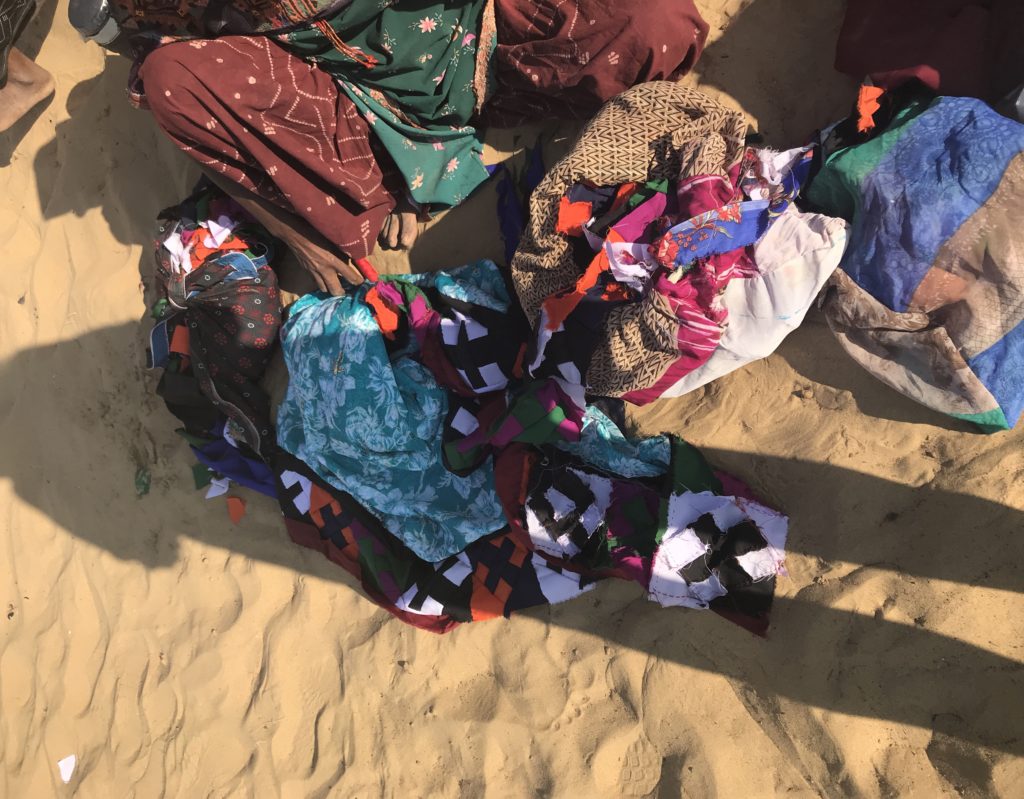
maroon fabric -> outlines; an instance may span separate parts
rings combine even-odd
[[[380,167],[391,162],[350,100],[340,92],[327,73],[293,55],[268,38],[227,36],[164,45],[145,58],[139,76],[146,88],[146,100],[158,123],[187,154],[262,198],[304,218],[340,250],[354,258],[368,257],[403,185],[394,170]],[[493,95],[481,115],[484,123],[509,125],[544,117],[589,117],[605,102],[637,83],[667,78],[689,70],[700,55],[708,29],[690,0],[494,0],[498,44],[492,62]]]
[[[688,72],[700,56],[709,29],[691,0],[540,0],[531,3],[520,0],[494,0],[498,44],[491,65],[496,88],[482,115],[487,123],[502,125],[513,125],[543,117],[584,118],[591,116],[608,100],[638,83],[665,79]]]
[[[835,68],[858,79],[869,76],[876,85],[891,89],[913,78],[917,78],[934,90],[944,95],[973,96],[995,102],[1024,80],[1024,3],[1020,0],[850,0],[837,47]]]
[[[436,633],[447,633],[459,624],[448,616],[431,616],[413,613],[397,608],[394,603],[372,585],[370,581],[363,579],[362,567],[331,540],[322,536],[320,530],[314,525],[285,516],[284,521],[289,536],[294,543],[321,553],[329,560],[343,568],[355,578],[371,600],[401,621],[414,627]]]
[[[269,201],[300,216],[344,252],[357,259],[369,255],[385,219],[396,204],[380,164],[388,162],[373,150],[368,125],[325,72],[293,56],[269,38],[230,36],[217,39],[167,44],[146,57],[141,73],[149,106],[159,126],[192,158]]]

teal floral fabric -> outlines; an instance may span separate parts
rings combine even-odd
[[[508,287],[498,266],[491,260],[481,260],[475,263],[456,268],[448,272],[441,271],[412,274],[382,276],[382,280],[397,283],[407,283],[422,289],[435,289],[438,293],[460,301],[469,303],[503,313],[509,311],[510,301]]]
[[[505,518],[495,490],[492,464],[488,463],[463,478],[444,469],[440,449],[441,430],[447,411],[447,395],[428,369],[407,354],[391,359],[375,319],[363,299],[366,288],[341,298],[310,294],[296,302],[283,332],[283,349],[290,376],[288,391],[278,413],[278,439],[281,447],[301,460],[332,485],[351,494],[423,560],[439,561],[464,549],[470,542],[505,527]]]
[[[663,435],[642,439],[627,439],[618,426],[596,406],[589,405],[586,409],[580,441],[576,442],[555,442],[557,447],[579,458],[589,465],[619,476],[631,478],[660,476],[667,471],[672,453],[669,438]]]
[[[476,105],[475,81],[478,45],[485,3],[481,0],[417,0],[399,2],[385,0],[357,0],[326,19],[308,25],[282,36],[281,43],[296,55],[316,63],[335,78],[340,88],[350,97],[404,177],[413,199],[426,207],[441,208],[458,204],[488,177],[482,161],[482,145],[476,130],[469,123]]]
[[[281,448],[304,462],[329,484],[352,495],[422,559],[436,562],[462,551],[470,543],[507,525],[495,486],[493,462],[489,457],[463,477],[444,467],[442,440],[450,396],[420,359],[416,336],[407,336],[401,346],[392,342],[390,349],[365,296],[371,287],[366,284],[345,297],[310,294],[295,302],[282,333],[282,345],[289,376],[289,388],[278,412],[278,442]],[[666,473],[670,460],[670,442],[664,435],[641,440],[627,439],[613,421],[596,407],[588,405],[579,442],[551,441],[588,465],[622,477],[653,477]],[[488,260],[447,272],[383,277],[382,282],[408,284],[502,314],[509,311],[509,293],[498,267]]]

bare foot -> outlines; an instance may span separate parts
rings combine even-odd
[[[418,215],[412,203],[407,199],[400,202],[386,220],[379,237],[380,244],[386,249],[410,249],[418,235]]]
[[[51,74],[26,57],[17,48],[11,48],[8,60],[8,82],[0,91],[0,132],[6,131],[16,123],[35,106],[54,92],[54,82]]]
[[[349,260],[342,258],[310,241],[300,239],[289,243],[301,266],[309,272],[320,290],[335,296],[345,295],[342,279],[353,285],[358,285],[364,282],[364,278],[357,267]]]

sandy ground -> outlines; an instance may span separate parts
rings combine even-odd
[[[0,141],[0,620],[0,797],[428,797],[1021,796],[1024,632],[1024,429],[984,438],[889,392],[846,358],[816,315],[774,355],[681,400],[660,402],[636,418],[641,429],[682,433],[792,516],[789,576],[781,581],[770,638],[762,641],[708,613],[658,609],[629,584],[606,585],[578,602],[435,636],[406,627],[361,597],[349,578],[322,558],[289,544],[273,502],[249,494],[247,518],[233,526],[221,500],[207,502],[191,488],[190,458],[143,367],[143,279],[148,275],[150,230],[157,210],[186,195],[196,173],[122,97],[126,66],[77,40],[61,7],[45,7],[22,42],[57,78],[52,104]],[[713,39],[693,81],[743,108],[774,145],[789,145],[845,110],[853,84],[830,69],[842,0],[703,0]],[[439,220],[412,255],[414,269],[445,267],[502,250],[493,225],[493,195],[484,194],[464,211]],[[74,753],[79,764],[68,786],[58,779],[57,761]],[[141,468],[153,475],[149,495],[137,497],[134,478]]]

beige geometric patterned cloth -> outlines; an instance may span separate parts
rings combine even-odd
[[[577,264],[570,240],[556,231],[559,202],[573,184],[585,179],[599,186],[708,174],[723,175],[742,157],[747,124],[742,115],[694,89],[659,80],[637,86],[610,100],[583,131],[571,151],[551,169],[530,198],[530,219],[511,265],[513,282],[528,319],[535,325],[542,302],[550,295],[573,287],[587,264]],[[643,299],[612,311],[588,371],[586,385],[596,394],[612,397],[651,386],[678,357],[677,334],[679,322],[664,298],[651,290]]]

